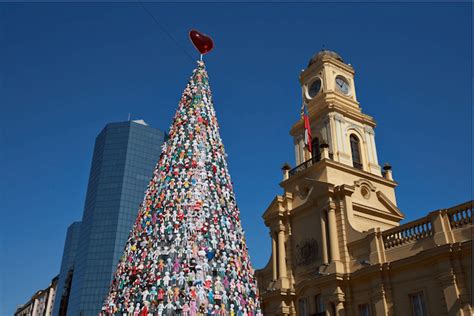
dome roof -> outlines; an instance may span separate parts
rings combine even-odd
[[[324,50],[322,50],[314,55],[310,60],[308,64],[308,68],[309,67],[314,63],[315,63],[319,60],[325,56],[331,57],[336,59],[342,62],[344,62],[344,61],[341,56],[337,53],[333,51],[322,49]]]

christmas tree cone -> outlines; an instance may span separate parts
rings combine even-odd
[[[220,135],[207,74],[204,63],[200,61],[182,95],[170,131],[142,203],[111,284],[110,289],[102,308],[102,315],[177,315],[190,316],[202,314],[211,315],[261,315],[257,287],[247,248],[233,189],[226,162],[226,156]]]

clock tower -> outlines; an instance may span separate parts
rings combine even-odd
[[[313,138],[313,153],[305,152],[303,132],[304,125],[301,120],[295,124],[290,132],[294,139],[297,166],[309,159],[317,156],[321,153],[320,144],[326,144],[333,160],[376,175],[381,176],[381,167],[379,166],[374,135],[375,122],[372,117],[362,112],[356,94],[354,75],[354,69],[350,64],[346,64],[340,55],[332,51],[324,50],[313,56],[309,62],[308,67],[301,72],[299,78],[301,86],[303,102],[307,104],[310,119]]]
[[[291,128],[290,133],[294,140],[295,164],[293,168],[286,164],[283,168],[283,180],[280,184],[284,193],[276,196],[262,216],[269,229],[272,242],[272,256],[267,266],[258,272],[265,312],[270,315],[307,315],[304,304],[311,304],[311,310],[333,310],[332,315],[339,315],[345,301],[344,278],[365,261],[375,261],[380,259],[374,254],[366,253],[351,245],[367,238],[375,230],[381,231],[397,227],[404,216],[397,207],[395,192],[396,183],[393,179],[390,166],[386,165],[383,172],[378,161],[374,130],[376,123],[372,117],[362,112],[356,93],[354,68],[333,51],[324,50],[312,56],[306,69],[302,70],[299,76],[303,103],[307,107],[312,136],[312,153],[305,144],[305,125],[302,117]],[[316,279],[319,275],[331,276],[332,284],[323,287]],[[317,303],[300,301],[308,295],[320,295]],[[321,304],[321,309],[315,308],[314,304]]]
[[[399,225],[404,216],[397,206],[395,191],[397,184],[393,179],[390,165],[385,165],[382,171],[378,161],[374,130],[376,125],[374,119],[363,112],[356,96],[354,68],[333,51],[323,50],[312,57],[308,65],[299,75],[305,114],[291,128],[290,133],[294,140],[296,166],[292,167],[287,164],[283,166],[283,179],[280,183],[283,192],[273,199],[262,216],[269,230],[272,248],[270,260],[264,268],[256,271],[257,278],[264,315],[302,316],[401,315],[473,315],[470,297],[472,290],[470,286],[472,259],[472,200],[450,208],[434,210],[424,217]],[[311,153],[305,141],[306,128],[310,125],[312,133]]]

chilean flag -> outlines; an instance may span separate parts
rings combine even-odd
[[[310,152],[312,152],[312,143],[311,130],[309,118],[306,104],[304,104],[304,110],[303,115],[305,132],[304,134],[304,138],[305,144]]]

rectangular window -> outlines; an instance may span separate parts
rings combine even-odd
[[[417,292],[419,293],[411,294],[410,296],[413,314],[413,316],[427,316],[426,308],[424,298],[423,292]]]
[[[370,308],[369,304],[362,304],[358,306],[358,315],[361,316],[370,316]]]
[[[324,316],[326,315],[323,300],[321,295],[316,295],[315,298],[316,316]]]
[[[299,311],[298,315],[303,316],[308,316],[308,308],[307,299],[305,298],[299,300]]]

